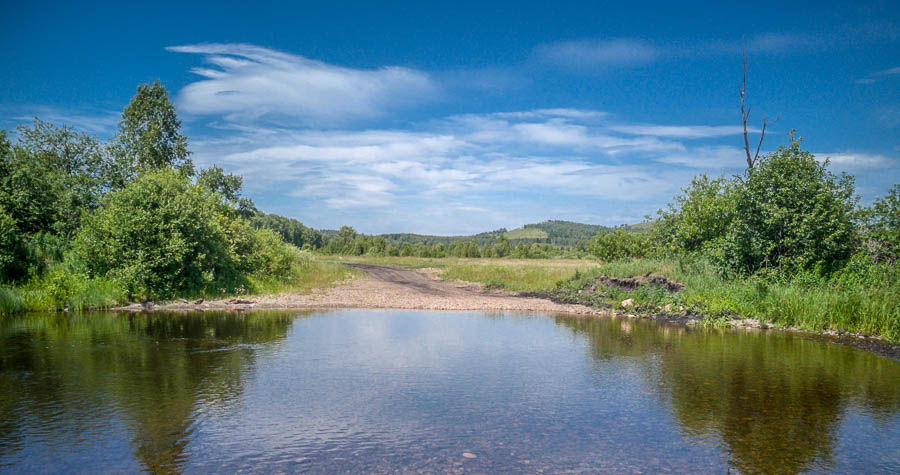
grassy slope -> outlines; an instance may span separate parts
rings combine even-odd
[[[510,240],[533,239],[545,239],[549,237],[548,233],[542,230],[533,228],[519,228],[504,233],[505,237]]]

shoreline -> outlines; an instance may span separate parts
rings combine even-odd
[[[414,270],[385,266],[362,264],[349,265],[363,271],[364,275],[345,280],[332,287],[317,289],[305,295],[287,293],[190,302],[183,300],[158,304],[151,302],[134,304],[108,309],[115,311],[138,312],[167,311],[230,311],[287,310],[384,309],[451,311],[506,311],[566,314],[578,317],[590,316],[647,319],[655,322],[697,327],[705,320],[698,315],[660,311],[640,314],[606,308],[596,308],[574,302],[564,302],[549,293],[511,292],[500,290],[486,290],[482,285],[468,282],[450,282],[439,279],[439,270],[430,268]],[[778,327],[751,319],[735,319],[726,322],[728,328],[751,331],[789,331],[810,339],[852,347],[894,359],[900,360],[900,343],[891,343],[877,336],[830,331],[820,332],[791,327]]]

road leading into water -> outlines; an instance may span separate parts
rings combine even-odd
[[[361,308],[505,311],[526,311],[577,314],[606,314],[586,306],[555,303],[547,299],[519,296],[514,293],[498,290],[484,290],[481,285],[465,282],[451,282],[440,280],[438,269],[409,269],[387,266],[363,264],[346,264],[364,273],[328,288],[318,289],[309,294],[285,294],[257,296],[239,299],[219,300],[199,303],[175,302],[163,305],[142,306],[137,304],[124,308],[130,310],[205,310],[228,309],[246,310],[257,309],[306,309]]]

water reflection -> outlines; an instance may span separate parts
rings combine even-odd
[[[640,320],[557,317],[503,313],[390,311],[340,311],[332,313],[262,312],[255,313],[35,314],[0,320],[0,470],[152,472],[319,471],[610,471],[777,472],[826,471],[897,472],[900,468],[900,362],[779,332],[732,332],[659,325]]]
[[[900,407],[900,363],[849,348],[824,344],[789,333],[710,330],[618,319],[589,319],[558,317],[558,324],[588,338],[592,356],[604,359],[626,356],[648,357],[655,363],[643,366],[645,374],[661,399],[669,402],[676,420],[685,435],[699,442],[723,444],[731,457],[730,464],[742,472],[795,472],[833,469],[837,433],[847,405],[853,405],[878,422],[885,423],[893,418]],[[897,457],[897,452],[888,450],[887,457]]]
[[[82,315],[34,314],[24,318],[3,320],[0,326],[0,385],[6,388],[0,394],[0,462],[16,452],[43,445],[56,446],[80,443],[108,430],[109,419],[122,419],[122,431],[132,434],[130,447],[144,469],[156,472],[176,470],[184,460],[184,453],[200,405],[228,405],[240,396],[245,373],[253,368],[254,351],[284,340],[294,315],[261,312],[252,314],[226,313],[194,314],[164,313],[142,314],[95,313]],[[55,427],[51,433],[45,427]]]

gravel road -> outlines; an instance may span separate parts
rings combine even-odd
[[[138,311],[146,310],[287,309],[374,308],[451,310],[526,311],[578,314],[600,314],[604,312],[580,305],[558,304],[546,299],[518,296],[513,293],[495,290],[485,290],[478,284],[442,281],[438,276],[439,271],[435,269],[423,269],[415,270],[386,266],[362,264],[346,264],[362,271],[364,275],[349,279],[333,287],[316,290],[307,295],[289,294],[256,296],[243,299],[220,300],[198,303],[175,302],[161,305],[134,304],[121,309]]]

